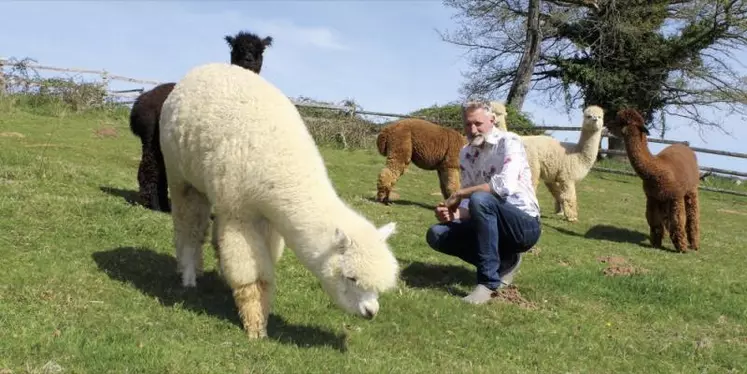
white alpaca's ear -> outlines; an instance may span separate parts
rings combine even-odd
[[[382,240],[385,240],[394,233],[396,232],[396,224],[395,222],[391,222],[379,228],[378,227],[378,231],[381,236]]]
[[[334,241],[337,245],[337,246],[343,250],[350,246],[351,242],[349,238],[340,228],[336,228],[335,230],[334,237]]]

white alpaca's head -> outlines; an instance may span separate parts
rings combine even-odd
[[[587,107],[584,111],[584,116],[582,128],[585,130],[594,131],[601,131],[603,127],[604,123],[604,112],[602,108],[595,105]]]
[[[489,103],[493,113],[495,126],[503,131],[507,131],[507,111],[506,106],[502,103],[498,101],[493,101]]]
[[[399,271],[398,264],[387,243],[387,239],[395,232],[396,224],[392,222],[377,229],[371,224],[349,229],[338,228],[334,232],[334,236],[328,257],[323,265],[321,281],[324,289],[342,309],[348,312],[371,320],[379,311],[378,297],[380,293],[388,290],[396,286]]]

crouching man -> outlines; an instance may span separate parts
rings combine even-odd
[[[494,125],[495,119],[488,102],[467,102],[462,108],[464,131],[469,143],[460,151],[461,189],[435,208],[435,215],[439,222],[428,229],[426,239],[430,247],[442,253],[458,257],[476,267],[477,287],[462,300],[470,303],[481,304],[490,300],[499,287],[510,284],[521,262],[521,256],[538,242],[541,232],[539,206],[532,183],[531,172],[521,138],[517,134],[501,130]]]

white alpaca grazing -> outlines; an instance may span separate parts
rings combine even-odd
[[[556,214],[562,213],[568,221],[574,222],[578,220],[578,213],[575,183],[585,177],[595,162],[598,152],[603,124],[604,111],[599,106],[589,106],[584,111],[584,116],[580,138],[578,143],[562,143],[550,136],[543,135],[522,137],[526,150],[532,174],[535,192],[541,178],[554,197]]]
[[[215,216],[213,238],[218,253],[221,274],[231,288],[246,333],[251,338],[265,337],[268,317],[275,289],[274,268],[282,253],[286,242],[302,262],[321,282],[323,288],[343,310],[371,319],[379,312],[378,294],[396,286],[399,271],[398,264],[387,244],[387,238],[395,231],[395,222],[377,228],[368,220],[341,201],[332,185],[322,158],[294,104],[277,88],[256,73],[228,63],[211,63],[194,68],[179,81],[163,105],[160,121],[160,138],[172,201],[172,212],[177,262],[184,287],[196,287],[196,276],[202,273],[202,248],[212,207]]]

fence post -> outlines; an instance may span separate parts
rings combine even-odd
[[[103,93],[101,96],[100,101],[98,104],[102,106],[104,105],[106,101],[109,83],[109,73],[105,70],[103,70],[101,74],[102,84]]]
[[[6,91],[6,81],[4,75],[4,63],[2,58],[0,58],[0,96],[1,96],[5,95]]]

